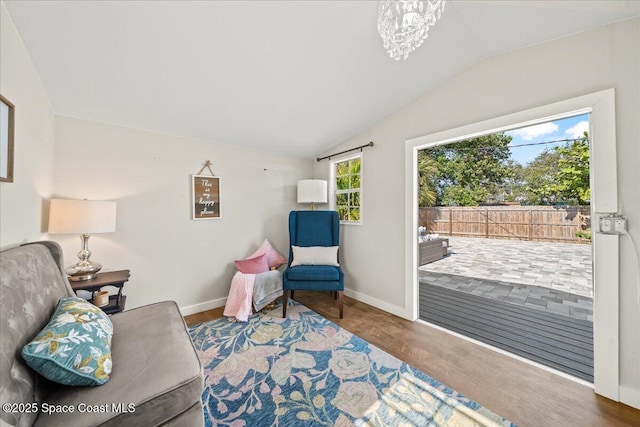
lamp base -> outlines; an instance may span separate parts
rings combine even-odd
[[[66,274],[68,275],[70,281],[80,281],[89,280],[95,278],[98,272],[102,269],[102,264],[91,261],[85,260],[87,261],[81,261],[76,264],[65,269]]]
[[[77,253],[79,260],[76,264],[65,269],[66,274],[68,275],[70,281],[80,281],[89,280],[95,278],[97,273],[101,270],[102,266],[101,264],[90,260],[91,253],[88,248],[88,242],[90,235],[86,234],[81,234],[82,249]]]
[[[69,281],[78,282],[82,281],[89,280],[96,278],[98,276],[95,274],[88,274],[90,275],[72,276],[68,276]]]

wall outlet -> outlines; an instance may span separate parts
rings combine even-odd
[[[621,217],[614,219],[614,229],[616,233],[625,233],[626,231],[626,218]]]
[[[610,217],[601,217],[599,221],[600,227],[600,232],[603,233],[607,234],[611,234],[613,230],[612,218]]]
[[[626,232],[627,222],[626,218],[616,214],[609,214],[608,216],[604,216],[600,217],[599,222],[599,232],[603,234],[625,234]]]

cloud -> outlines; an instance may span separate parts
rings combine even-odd
[[[577,123],[577,124],[570,128],[565,131],[565,134],[571,138],[579,138],[583,137],[584,132],[589,130],[589,125],[588,121],[582,121]]]
[[[508,134],[518,136],[525,141],[530,141],[538,137],[545,135],[552,134],[558,130],[558,125],[553,122],[549,122],[518,129],[508,132]]]

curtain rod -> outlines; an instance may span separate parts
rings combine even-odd
[[[367,144],[363,145],[350,149],[336,153],[327,156],[321,157],[316,158],[317,162],[318,162],[325,159],[331,159],[331,157],[333,157],[350,152],[358,150],[362,151],[362,149],[368,147],[372,147],[374,146],[374,142],[372,141]]]

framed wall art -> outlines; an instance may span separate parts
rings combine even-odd
[[[15,109],[13,104],[0,94],[0,182],[13,182],[14,164],[14,140],[15,118]]]
[[[221,205],[220,200],[221,180],[219,176],[197,175],[192,175],[192,194],[193,220],[216,219],[221,219]]]

